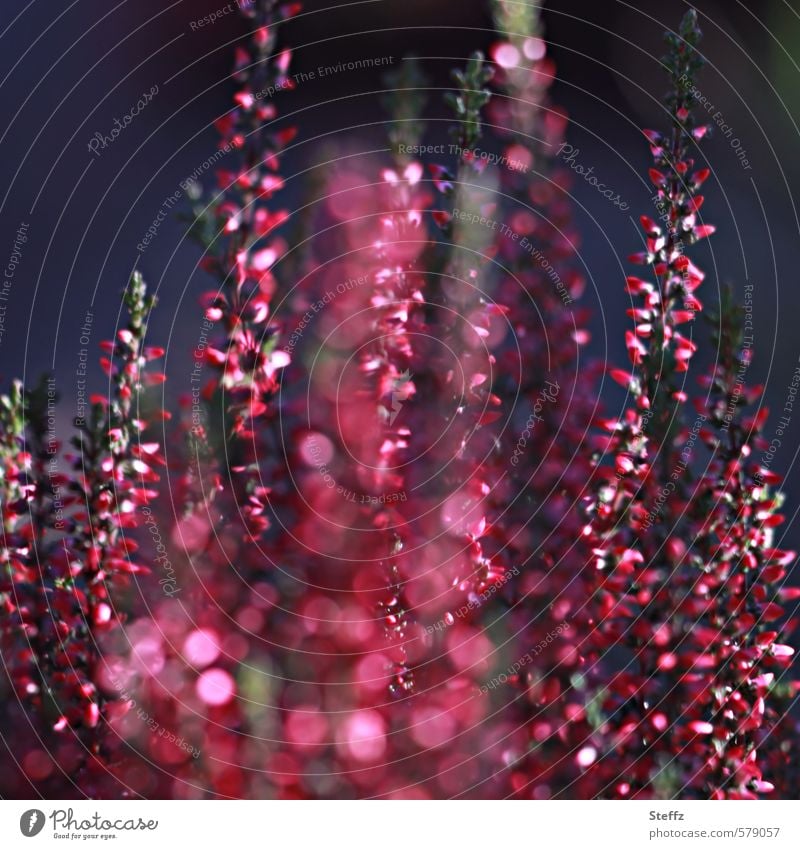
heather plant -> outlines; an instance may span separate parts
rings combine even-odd
[[[141,522],[141,510],[156,494],[157,466],[163,463],[159,442],[148,440],[159,417],[157,410],[146,410],[141,397],[145,386],[160,383],[164,375],[147,370],[147,363],[161,357],[163,350],[145,345],[148,316],[155,302],[139,274],[134,274],[123,296],[129,319],[115,340],[104,343],[103,367],[108,377],[108,393],[92,396],[89,416],[75,420],[77,434],[70,440],[76,453],[63,453],[55,434],[55,382],[46,379],[32,392],[15,383],[10,395],[2,397],[3,465],[4,566],[2,639],[7,673],[17,704],[9,710],[22,738],[30,743],[21,765],[28,780],[54,784],[64,793],[104,794],[104,774],[119,748],[107,725],[128,708],[103,686],[111,659],[103,653],[104,636],[125,621],[125,611],[119,607],[132,581],[151,570],[137,558],[137,544],[127,534]]]
[[[574,170],[560,158],[568,121],[549,93],[556,73],[544,40],[539,4],[492,0],[497,42],[456,69],[444,104],[451,127],[448,154],[425,160],[427,83],[416,61],[387,78],[388,155],[339,157],[292,212],[281,170],[297,130],[277,128],[273,93],[293,88],[283,28],[300,6],[261,0],[240,6],[249,34],[235,50],[233,105],[216,123],[220,153],[215,186],[193,186],[190,225],[207,279],[188,384],[161,386],[166,412],[147,389],[167,379],[148,365],[165,354],[147,338],[153,299],[136,273],[123,294],[127,323],[101,351],[107,391],[94,395],[67,452],[55,434],[57,395],[52,379],[29,390],[16,381],[0,400],[2,725],[14,729],[16,768],[0,778],[5,795],[197,798],[746,798],[791,796],[797,770],[790,608],[799,592],[785,584],[795,557],[774,537],[781,520],[780,477],[764,464],[766,412],[743,379],[751,358],[735,305],[725,294],[707,336],[714,365],[697,381],[703,272],[690,257],[694,244],[714,233],[700,213],[709,170],[696,163],[707,128],[696,120],[692,93],[702,64],[694,11],[668,37],[668,132],[646,131],[656,206],[640,219],[643,249],[630,259],[644,269],[624,282],[631,301],[627,367],[607,369],[588,355],[593,317],[582,301],[585,278],[573,208]],[[607,414],[607,376],[627,393],[620,413]]]
[[[548,95],[556,70],[545,50],[538,6],[498,2],[492,5],[499,39],[491,51],[497,65],[497,96],[491,105],[492,122],[504,141],[500,186],[511,207],[495,243],[502,273],[497,299],[507,308],[514,340],[502,350],[496,392],[512,415],[504,437],[503,457],[512,452],[504,487],[494,491],[501,523],[507,528],[507,560],[522,569],[520,577],[509,583],[506,599],[514,659],[528,656],[532,648],[540,647],[525,667],[511,678],[511,695],[498,693],[499,701],[510,701],[530,740],[517,748],[512,787],[519,795],[546,798],[565,791],[573,795],[581,773],[577,761],[590,730],[580,676],[585,628],[580,623],[588,592],[583,555],[577,543],[581,528],[580,500],[591,471],[588,431],[596,406],[592,383],[595,370],[582,352],[589,340],[588,310],[579,303],[585,284],[580,258],[580,236],[572,218],[571,177],[555,155],[563,141],[568,118]]]
[[[725,297],[715,327],[716,364],[697,403],[695,426],[690,429],[683,412],[690,395],[685,381],[698,344],[683,331],[703,309],[696,293],[705,276],[686,254],[693,244],[715,232],[701,217],[701,187],[711,172],[694,164],[694,147],[709,128],[695,123],[691,91],[702,63],[697,48],[700,36],[695,12],[688,12],[678,33],[668,35],[665,62],[673,86],[666,104],[673,125],[668,135],[646,131],[655,163],[649,175],[657,191],[658,222],[645,215],[641,219],[646,249],[630,259],[650,269],[651,278],[628,277],[633,328],[625,333],[631,368],[611,370],[611,376],[627,389],[629,401],[621,416],[601,421],[607,436],[598,442],[597,489],[587,502],[589,521],[584,530],[596,577],[590,640],[599,663],[612,649],[628,651],[618,670],[602,673],[600,736],[606,747],[594,766],[602,795],[625,797],[687,796],[749,799],[776,789],[762,770],[759,748],[777,714],[770,706],[770,692],[794,651],[779,642],[780,631],[770,625],[784,617],[773,587],[795,556],[772,546],[772,528],[782,523],[776,475],[762,472],[751,455],[765,444],[759,434],[768,415],[765,408],[746,418],[741,410],[759,395],[744,387],[738,376],[749,361],[734,309]],[[698,434],[711,452],[704,471],[695,479],[690,462],[697,452]]]

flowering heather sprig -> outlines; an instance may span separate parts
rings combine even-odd
[[[460,148],[457,171],[454,178],[444,165],[431,166],[435,185],[445,200],[445,211],[433,214],[445,234],[447,256],[431,321],[434,334],[443,342],[432,351],[432,381],[438,418],[448,426],[434,456],[442,469],[435,482],[437,500],[441,505],[441,527],[458,547],[446,558],[452,574],[448,598],[454,609],[503,583],[506,570],[501,558],[490,553],[502,548],[502,530],[492,524],[490,494],[499,475],[496,441],[492,426],[501,419],[500,399],[492,389],[497,378],[491,333],[506,322],[507,306],[497,302],[490,260],[494,252],[490,230],[475,223],[492,215],[496,207],[496,187],[493,175],[487,174],[484,161],[475,156],[474,149],[482,134],[482,112],[492,98],[488,84],[494,74],[481,53],[474,53],[463,72],[454,71],[456,91],[446,95],[458,121],[451,131]]]
[[[654,131],[644,132],[650,143],[655,167],[650,169],[650,178],[657,190],[655,202],[661,224],[646,216],[640,217],[647,249],[630,257],[632,262],[650,266],[656,281],[651,282],[630,276],[626,288],[632,297],[641,299],[641,306],[629,310],[635,329],[626,333],[626,347],[635,372],[631,379],[615,370],[611,375],[635,396],[637,409],[647,412],[648,426],[655,439],[663,438],[675,404],[685,400],[675,380],[687,367],[697,346],[675,328],[692,320],[702,306],[694,294],[704,277],[685,254],[686,248],[715,231],[713,226],[700,223],[698,213],[704,201],[698,191],[709,175],[709,169],[694,169],[690,145],[705,135],[708,127],[695,125],[689,88],[701,61],[695,49],[700,37],[695,11],[691,10],[683,19],[680,38],[670,33],[667,40],[673,50],[664,60],[676,88],[667,103],[674,124],[669,138]]]
[[[503,592],[508,607],[509,632],[518,657],[525,657],[536,646],[534,661],[509,679],[512,689],[497,694],[526,722],[527,756],[518,759],[510,778],[512,791],[524,797],[546,798],[564,792],[583,794],[576,754],[589,732],[584,694],[575,689],[581,666],[587,588],[580,549],[574,545],[582,524],[577,506],[591,471],[585,435],[593,414],[592,369],[581,363],[581,349],[588,341],[588,310],[577,305],[585,280],[576,265],[580,243],[569,195],[570,177],[554,155],[563,140],[567,122],[566,114],[551,102],[548,92],[555,76],[553,61],[547,56],[538,6],[495,0],[492,10],[499,39],[490,50],[497,67],[494,83],[500,93],[491,103],[491,120],[504,141],[505,165],[500,170],[502,192],[511,201],[496,239],[496,259],[502,271],[496,298],[506,306],[513,335],[498,355],[498,375],[494,389],[512,415],[499,452],[506,462],[504,485],[493,492],[497,522],[506,529],[506,559],[522,567]]]
[[[351,288],[338,284],[336,300],[327,304],[314,361],[319,364],[312,380],[328,370],[337,392],[323,394],[308,415],[315,431],[308,438],[329,447],[330,464],[312,473],[311,503],[331,528],[324,554],[352,557],[366,565],[347,582],[347,600],[356,599],[361,606],[347,608],[375,621],[386,637],[378,644],[389,668],[388,691],[399,700],[412,692],[414,680],[408,645],[419,646],[407,588],[422,569],[424,536],[407,514],[416,515],[421,507],[410,499],[412,479],[408,475],[412,439],[424,436],[414,431],[417,378],[425,359],[420,342],[426,338],[424,252],[428,244],[425,214],[432,196],[422,180],[423,166],[413,157],[396,150],[390,167],[382,168],[378,182],[355,188],[346,205],[337,205],[338,190],[331,191],[331,210],[338,219],[349,250],[328,267],[323,279],[360,281]],[[399,144],[413,143],[423,98],[413,88],[420,78],[413,62],[389,81],[392,89],[384,99],[393,126],[389,136]],[[312,537],[319,536],[320,517],[310,508],[303,520]],[[336,496],[319,483],[329,465],[338,485]],[[332,566],[324,557],[315,568],[316,580]],[[366,640],[362,648],[365,659],[376,646]]]
[[[146,373],[146,363],[161,356],[164,351],[144,346],[147,317],[154,303],[137,273],[124,295],[130,321],[115,341],[103,344],[108,356],[100,360],[110,379],[109,396],[93,396],[90,417],[75,422],[78,433],[71,442],[79,453],[63,457],[71,466],[71,475],[58,472],[60,444],[54,435],[56,394],[53,381],[43,382],[37,389],[25,393],[17,383],[0,404],[3,481],[3,608],[3,650],[18,697],[33,708],[41,741],[53,746],[52,758],[34,746],[22,762],[32,780],[45,778],[54,770],[53,759],[73,774],[84,789],[95,794],[101,791],[95,782],[108,765],[111,751],[106,744],[105,721],[124,712],[126,705],[114,702],[102,689],[101,637],[125,617],[114,599],[130,582],[130,575],[148,571],[132,559],[137,545],[123,534],[138,524],[137,510],[156,494],[151,487],[160,479],[153,466],[162,463],[159,443],[142,441],[148,422],[140,407],[140,393],[145,383],[159,383],[164,375]]]
[[[653,282],[629,276],[626,289],[641,304],[628,311],[635,325],[625,336],[632,371],[613,369],[610,376],[626,387],[633,401],[621,416],[600,422],[609,435],[598,440],[598,446],[614,465],[599,465],[594,473],[599,487],[587,503],[590,520],[583,531],[597,573],[593,640],[596,658],[613,647],[626,647],[631,654],[625,667],[604,681],[602,703],[607,715],[601,730],[609,749],[593,768],[599,779],[600,793],[622,796],[667,793],[673,753],[671,727],[680,721],[684,694],[676,682],[674,659],[694,608],[684,603],[688,579],[680,563],[687,547],[671,530],[680,523],[686,501],[682,476],[687,464],[679,455],[687,433],[679,426],[681,409],[686,397],[681,382],[697,345],[676,328],[692,320],[702,306],[694,293],[704,276],[683,251],[714,228],[699,223],[697,213],[703,199],[696,193],[709,171],[693,169],[689,144],[703,137],[706,127],[695,126],[688,89],[701,62],[695,51],[700,35],[694,10],[683,18],[679,36],[668,35],[669,54],[664,60],[676,90],[667,102],[674,127],[669,138],[647,131],[656,166],[650,176],[658,192],[656,200],[663,226],[645,216],[641,217],[647,249],[630,260],[651,267]]]
[[[257,540],[269,526],[267,500],[270,490],[264,485],[258,450],[264,424],[271,415],[271,400],[278,387],[278,372],[290,362],[289,354],[278,348],[277,329],[270,319],[270,304],[277,285],[271,269],[284,250],[274,231],[289,218],[286,210],[271,211],[269,201],[284,185],[277,171],[280,153],[296,134],[294,128],[272,129],[277,114],[274,104],[265,102],[265,92],[291,86],[287,74],[291,58],[289,49],[276,53],[276,24],[297,13],[299,4],[278,4],[270,0],[261,0],[252,7],[242,10],[254,28],[245,45],[237,48],[235,78],[241,87],[234,97],[235,107],[215,123],[222,137],[221,148],[238,160],[235,168],[218,170],[219,193],[206,209],[199,209],[192,230],[209,252],[202,266],[221,281],[220,289],[207,292],[202,299],[207,321],[221,325],[222,335],[201,353],[205,360],[217,373],[202,390],[212,414],[218,416],[235,501],[250,539]],[[201,440],[206,437],[203,426],[193,434]]]
[[[54,772],[54,760],[83,779],[80,769],[86,762],[81,748],[97,755],[99,739],[95,731],[99,717],[96,685],[91,672],[97,649],[90,635],[88,595],[81,577],[85,566],[79,561],[69,532],[79,526],[66,512],[77,500],[67,493],[74,482],[58,471],[60,443],[54,437],[56,394],[53,381],[47,380],[30,392],[15,383],[9,396],[2,399],[4,563],[3,585],[2,650],[12,686],[26,716],[18,718],[21,741],[27,744],[21,762],[28,780],[42,780]],[[69,730],[75,733],[60,734],[66,744],[58,747],[54,733]],[[16,707],[9,705],[12,717]]]
[[[411,161],[406,164],[399,161],[402,171],[386,169],[383,173],[389,207],[381,218],[382,231],[376,249],[378,266],[371,274],[373,285],[370,302],[372,308],[374,341],[362,353],[360,368],[373,388],[377,417],[377,454],[373,459],[373,491],[381,497],[399,492],[406,494],[408,481],[401,471],[412,433],[399,414],[404,404],[413,398],[417,390],[413,377],[419,355],[414,344],[414,335],[424,331],[424,277],[419,272],[414,261],[403,261],[404,242],[425,243],[424,214],[428,196],[417,187],[424,170],[419,162]],[[385,566],[388,570],[390,596],[381,606],[393,656],[391,692],[401,695],[413,689],[413,672],[409,665],[405,643],[409,639],[410,607],[404,591],[404,570],[401,562],[403,549],[411,542],[412,529],[406,524],[398,501],[370,510],[372,526],[380,530],[386,550]]]
[[[290,50],[276,51],[278,25],[298,12],[299,4],[262,0],[240,8],[251,29],[245,42],[236,48],[234,109],[215,122],[224,159],[216,170],[217,191],[205,207],[196,204],[191,231],[207,252],[201,265],[220,284],[200,297],[205,316],[195,348],[191,398],[184,397],[180,435],[185,439],[173,499],[180,507],[166,550],[179,562],[188,558],[193,583],[180,598],[186,616],[165,613],[139,625],[148,642],[185,673],[166,687],[156,674],[146,673],[130,682],[140,712],[155,728],[178,729],[186,702],[194,704],[195,720],[180,747],[162,737],[141,742],[147,757],[169,765],[192,785],[206,785],[208,793],[234,798],[248,795],[245,771],[236,765],[248,759],[253,737],[230,735],[226,729],[235,727],[262,734],[264,714],[246,700],[236,699],[238,662],[247,652],[251,666],[278,669],[273,652],[264,649],[262,626],[252,623],[272,604],[283,600],[273,584],[264,583],[263,536],[270,526],[267,502],[279,459],[279,447],[270,441],[278,372],[290,362],[289,355],[278,348],[278,329],[270,311],[277,284],[271,269],[285,249],[275,231],[290,217],[287,211],[273,208],[272,197],[284,187],[278,171],[280,154],[295,135],[294,128],[274,129],[277,113],[268,93],[289,87]],[[226,661],[200,660],[218,655],[217,643],[227,634],[234,634],[239,648]],[[182,781],[166,782],[164,792],[183,794]],[[266,637],[270,642],[282,638],[275,626]],[[230,762],[230,767],[215,768],[216,758]],[[161,634],[168,630],[175,638],[168,643]],[[241,616],[241,629],[231,622]]]
[[[3,612],[0,636],[3,662],[19,696],[26,698],[37,696],[41,690],[40,682],[36,678],[33,646],[30,641],[31,632],[35,626],[30,617],[29,606],[36,604],[37,584],[36,570],[33,564],[34,528],[24,519],[31,497],[31,486],[27,474],[31,467],[32,456],[24,448],[25,424],[25,391],[20,381],[14,381],[8,395],[0,396],[0,516],[2,520],[2,546],[0,550],[0,562],[3,570],[0,590]]]
[[[168,415],[159,409],[146,410],[142,393],[145,388],[162,384],[166,378],[162,372],[148,371],[147,364],[163,357],[164,349],[145,344],[149,316],[157,299],[148,293],[142,276],[135,272],[122,298],[129,317],[127,327],[119,331],[115,340],[103,342],[101,346],[107,356],[101,358],[101,365],[109,380],[108,395],[93,395],[90,416],[85,420],[75,420],[79,433],[71,442],[78,454],[71,456],[79,502],[86,512],[76,514],[75,548],[85,560],[85,574],[91,623],[100,628],[110,621],[112,611],[104,600],[107,596],[105,581],[117,570],[131,575],[144,570],[128,557],[135,548],[133,541],[124,539],[124,530],[139,526],[138,510],[158,495],[154,487],[160,479],[156,467],[164,464],[161,446],[157,441],[146,441],[146,431]]]
[[[707,427],[701,432],[712,456],[692,495],[690,534],[694,540],[688,557],[698,576],[692,591],[706,603],[702,615],[689,631],[683,653],[684,679],[692,697],[682,719],[686,726],[674,742],[693,760],[685,772],[685,786],[712,798],[757,798],[760,794],[773,792],[776,786],[764,764],[763,749],[769,750],[774,727],[782,718],[781,703],[772,696],[787,688],[780,680],[786,675],[795,650],[784,642],[789,634],[780,587],[797,555],[774,546],[774,529],[784,522],[779,510],[782,498],[776,489],[782,478],[758,464],[756,457],[769,449],[763,433],[768,411],[762,407],[749,416],[744,411],[761,397],[761,387],[750,389],[742,384],[741,373],[750,364],[751,348],[743,346],[738,310],[724,291],[715,339],[719,358],[708,380]],[[780,787],[780,793],[791,792],[790,787]]]
[[[111,697],[97,689],[103,663],[100,651],[102,635],[124,620],[124,613],[114,604],[114,595],[129,585],[131,576],[151,571],[133,558],[138,547],[129,534],[141,521],[140,509],[156,497],[160,476],[155,467],[165,464],[160,443],[146,433],[167,415],[158,408],[146,410],[142,393],[146,387],[162,384],[166,377],[160,372],[148,371],[147,364],[163,357],[163,349],[145,344],[148,318],[157,300],[149,294],[141,275],[135,272],[122,298],[128,314],[128,325],[118,332],[115,340],[101,343],[106,356],[100,362],[109,380],[108,395],[92,395],[90,416],[75,422],[78,433],[71,441],[78,454],[68,455],[73,473],[70,487],[76,495],[76,511],[73,516],[74,530],[62,544],[64,556],[69,548],[70,585],[80,603],[83,620],[76,629],[85,642],[80,659],[87,680],[79,687],[85,701],[79,721],[76,710],[64,711],[55,728],[60,729],[79,722],[92,729],[98,725]],[[55,560],[58,549],[49,556]]]
[[[401,699],[412,693],[418,667],[424,667],[424,690],[439,672],[425,663],[427,646],[419,622],[443,595],[461,598],[463,575],[450,586],[449,572],[439,516],[442,503],[439,468],[445,468],[459,445],[453,446],[450,433],[443,441],[436,440],[440,418],[435,411],[443,394],[440,384],[454,362],[436,365],[442,354],[430,322],[440,320],[436,276],[423,273],[431,264],[427,212],[434,198],[423,179],[423,165],[398,146],[418,143],[419,121],[413,120],[424,99],[415,89],[420,80],[413,63],[391,83],[397,89],[385,98],[392,122],[391,139],[398,147],[391,167],[383,169],[378,187],[359,186],[345,209],[332,193],[334,215],[343,221],[349,249],[344,259],[338,259],[328,279],[354,278],[365,283],[337,297],[322,321],[350,335],[326,351],[335,383],[342,387],[330,407],[324,391],[310,417],[332,455],[331,470],[343,492],[366,492],[367,504],[356,509],[317,483],[312,502],[332,527],[325,551],[371,564],[355,574],[350,592],[359,600],[374,599],[375,582],[385,575],[386,589],[381,591],[378,606],[390,645],[380,647],[391,663],[390,692]],[[303,537],[319,537],[319,517],[312,510],[302,519]],[[357,351],[358,378],[350,378],[345,370],[350,351]],[[469,80],[477,82],[485,77],[481,61],[470,63]],[[331,566],[320,561],[314,568],[315,583]],[[364,661],[368,663],[370,646],[364,644]],[[347,455],[359,457],[357,463],[346,462]],[[450,408],[451,386],[444,390]],[[319,434],[308,437],[319,445]]]
[[[598,443],[614,461],[614,467],[599,466],[597,472],[604,480],[598,496],[588,505],[592,520],[584,532],[597,543],[596,560],[598,569],[610,575],[613,565],[624,564],[623,572],[633,574],[633,563],[642,561],[624,546],[613,545],[617,535],[635,540],[646,528],[646,488],[654,487],[659,472],[651,469],[656,459],[660,461],[661,471],[668,470],[672,452],[668,439],[671,420],[686,397],[675,377],[686,370],[697,345],[675,328],[692,320],[701,306],[694,293],[704,276],[683,252],[685,245],[711,233],[711,228],[697,223],[698,189],[709,174],[704,170],[691,172],[693,162],[688,155],[689,134],[700,137],[698,129],[691,130],[691,113],[686,114],[683,102],[679,100],[673,115],[675,123],[668,153],[659,134],[647,132],[656,164],[671,171],[666,175],[660,171],[653,174],[667,231],[647,217],[641,218],[648,250],[630,259],[651,266],[656,281],[652,282],[629,276],[627,291],[642,304],[628,311],[634,322],[634,329],[626,332],[626,345],[633,370],[612,369],[611,377],[627,388],[635,403],[620,418],[601,422],[610,437]],[[682,47],[667,58],[673,74],[695,66]],[[695,45],[699,36],[693,11],[685,17],[681,30],[688,46]]]

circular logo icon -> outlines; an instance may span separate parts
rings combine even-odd
[[[41,810],[35,809],[31,809],[22,814],[20,821],[20,829],[23,835],[30,837],[38,835],[44,827],[45,821],[45,815]]]

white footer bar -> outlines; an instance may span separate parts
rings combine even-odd
[[[715,847],[722,849],[800,848],[800,801],[751,802],[545,801],[538,802],[504,801],[395,801],[391,802],[309,801],[280,802],[274,801],[90,801],[52,802],[30,801],[0,801],[0,847],[34,847],[54,844],[167,847],[182,849],[273,847],[280,849],[345,846],[349,849],[516,849],[549,849],[556,846],[566,849],[621,849]]]

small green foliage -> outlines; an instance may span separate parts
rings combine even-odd
[[[383,99],[384,106],[391,117],[388,135],[393,154],[402,161],[408,159],[408,155],[400,153],[400,147],[412,147],[419,144],[424,130],[424,123],[420,120],[427,100],[425,88],[428,84],[428,80],[422,71],[419,60],[414,57],[409,57],[400,64],[399,68],[385,75],[384,82],[386,93]]]
[[[453,128],[453,135],[461,146],[466,149],[473,147],[480,137],[482,132],[481,111],[491,100],[491,91],[486,87],[493,75],[493,70],[487,66],[483,54],[479,51],[474,51],[464,71],[454,70],[452,75],[458,90],[446,94],[445,99],[454,111],[459,124]]]
[[[697,23],[697,11],[691,7],[683,17],[677,33],[669,32],[664,37],[669,50],[662,60],[670,76],[670,89],[664,100],[675,122],[689,131],[693,128],[689,118],[683,117],[684,110],[690,112],[693,104],[696,76],[705,64],[705,60],[699,52],[697,47],[703,35]]]
[[[494,0],[492,7],[492,13],[497,31],[512,44],[521,49],[526,39],[532,37],[537,37],[541,35],[541,3],[536,0],[529,0],[523,3],[516,0]]]

